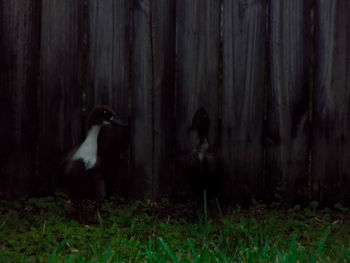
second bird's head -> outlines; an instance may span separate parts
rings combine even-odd
[[[205,109],[206,108],[200,107],[195,113],[193,117],[191,127],[190,125],[189,130],[193,131],[197,131],[199,135],[200,136],[204,137],[208,136],[209,131],[210,121],[208,113]]]

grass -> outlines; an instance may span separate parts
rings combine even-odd
[[[315,201],[305,208],[297,206],[289,210],[273,210],[257,204],[248,210],[219,207],[217,202],[203,206],[193,204],[170,204],[166,199],[159,203],[146,202],[104,201],[101,212],[96,212],[93,204],[88,202],[84,204],[87,221],[83,224],[71,219],[72,207],[62,196],[22,199],[11,201],[0,200],[0,262],[175,262],[350,262],[350,218],[348,209],[339,204],[332,210],[328,209],[318,210]]]

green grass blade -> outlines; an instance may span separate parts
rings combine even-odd
[[[293,250],[294,252],[296,241],[296,235],[293,235],[292,239],[289,245],[289,250],[292,251]]]
[[[98,210],[96,210],[97,212],[97,214],[100,226],[103,230],[104,227],[103,222],[103,220]]]
[[[199,262],[200,257],[198,255],[195,251],[192,243],[188,238],[187,241],[190,247],[194,260],[194,262]]]
[[[229,263],[229,261],[222,251],[221,251],[217,248],[215,251],[218,256],[219,256],[220,262]]]
[[[224,218],[221,208],[220,204],[219,203],[218,198],[214,199],[216,200],[216,204],[218,209],[221,220],[225,219]]]
[[[207,226],[208,222],[208,212],[207,203],[207,199],[206,190],[203,191],[204,208],[205,223]]]
[[[111,253],[111,247],[108,247],[108,248],[104,256],[104,261],[102,262],[109,262],[110,261]]]
[[[176,257],[169,247],[164,241],[162,238],[159,238],[159,241],[162,246],[166,251],[167,253],[174,263],[177,263],[178,261]]]
[[[55,249],[52,254],[51,254],[49,259],[48,262],[49,263],[53,263],[55,261],[57,249]]]
[[[331,232],[331,227],[329,226],[326,230],[320,243],[319,246],[316,251],[316,254],[319,254],[324,248],[327,240]]]

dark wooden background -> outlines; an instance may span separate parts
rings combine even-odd
[[[126,168],[114,171],[121,181],[128,181],[129,195],[148,198],[181,191],[181,175],[176,174],[176,154],[190,151],[194,138],[187,133],[195,109],[203,106],[208,110],[211,118],[210,142],[221,150],[223,159],[229,175],[226,191],[234,202],[238,192],[246,197],[265,201],[284,200],[292,204],[313,199],[328,205],[340,201],[350,203],[350,0],[166,0],[13,0],[0,2],[0,193],[10,197],[26,194],[48,194],[54,190],[56,171],[63,156],[84,139],[86,113],[96,104],[110,104],[120,117],[130,119],[129,150],[124,157]],[[115,130],[107,130],[108,134],[119,134]]]

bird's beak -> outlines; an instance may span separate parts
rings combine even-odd
[[[126,123],[120,119],[116,117],[114,117],[110,119],[110,122],[115,125],[123,127],[127,127],[129,126],[128,123]]]

